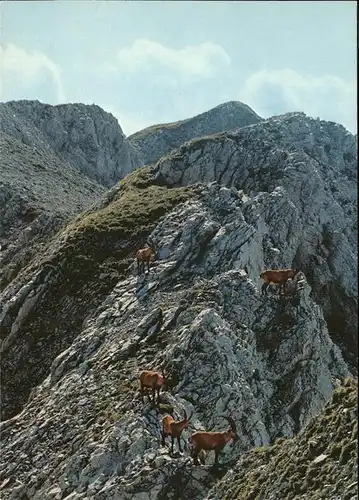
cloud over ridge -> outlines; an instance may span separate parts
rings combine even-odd
[[[131,73],[136,73],[150,70],[157,66],[168,70],[184,80],[188,80],[192,81],[213,78],[218,75],[221,71],[230,66],[231,60],[228,54],[221,46],[211,42],[204,42],[198,45],[189,45],[178,49],[167,47],[156,41],[141,38],[134,41],[132,45],[121,48],[116,55],[116,65],[119,70]]]
[[[36,51],[27,51],[13,44],[8,44],[5,46],[0,46],[0,76],[3,83],[5,78],[11,79],[12,77],[21,78],[21,82],[23,86],[29,85],[35,83],[38,78],[45,72],[49,75],[55,88],[56,96],[58,103],[65,101],[65,94],[61,78],[60,70],[57,64],[52,61],[46,54]]]

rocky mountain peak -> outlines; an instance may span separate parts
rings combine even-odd
[[[110,187],[141,163],[136,152],[123,134],[122,130],[115,117],[96,105],[72,104],[63,104],[54,106],[36,101],[26,101],[12,101],[0,104],[1,128],[7,134],[12,135],[26,143],[39,147],[51,148],[56,155],[90,178],[105,186]]]
[[[194,138],[232,130],[262,121],[262,118],[257,115],[249,106],[237,101],[231,101],[217,106],[210,110],[188,119],[176,122],[156,125],[147,128],[129,136],[129,139],[141,156],[144,164],[148,164],[153,163],[161,157],[178,148],[185,142]]]

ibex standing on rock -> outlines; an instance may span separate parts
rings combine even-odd
[[[265,270],[260,273],[260,277],[264,282],[261,290],[262,294],[267,293],[267,289],[269,285],[274,284],[280,287],[279,293],[280,292],[285,283],[289,278],[292,278],[300,271],[296,269],[280,269],[278,270]]]
[[[154,259],[156,256],[157,251],[155,243],[152,240],[151,242],[147,242],[147,247],[140,249],[136,252],[137,266],[137,270],[138,274],[141,274],[141,272],[145,272],[145,263],[147,263],[147,269],[149,274],[150,268],[150,261]]]
[[[165,438],[169,436],[171,437],[171,453],[173,453],[174,443],[175,438],[177,439],[179,451],[182,452],[181,444],[180,443],[181,435],[183,430],[189,428],[189,421],[192,415],[192,413],[187,419],[187,414],[184,410],[184,416],[183,420],[176,421],[169,415],[164,416],[162,420],[162,429],[161,433],[162,439],[162,446],[165,446]]]
[[[142,371],[139,377],[140,385],[141,399],[144,403],[144,389],[146,388],[152,390],[152,400],[155,405],[155,395],[157,391],[157,403],[159,403],[160,396],[160,392],[161,388],[166,391],[168,387],[168,383],[163,370],[162,369],[162,374],[154,371],[150,371],[146,370],[147,371]]]
[[[230,425],[228,430],[221,432],[212,432],[198,431],[191,435],[188,440],[191,446],[192,455],[195,465],[199,465],[198,456],[201,450],[215,450],[215,463],[218,463],[219,453],[230,440],[236,441],[238,439],[236,426],[234,420],[230,417],[223,416],[223,418],[227,419]]]

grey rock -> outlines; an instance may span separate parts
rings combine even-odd
[[[140,154],[144,164],[148,165],[155,162],[161,157],[180,147],[184,143],[195,138],[237,129],[241,127],[261,122],[262,118],[257,115],[249,106],[237,101],[231,101],[220,105],[206,112],[185,120],[166,124],[161,124],[152,126],[137,132],[128,137],[131,143]]]
[[[212,470],[213,456],[209,453],[204,467],[193,467],[187,447],[188,431],[183,431],[183,444],[187,450],[181,455],[170,457],[167,449],[160,446],[160,414],[147,402],[141,405],[137,382],[133,378],[142,368],[158,368],[163,363],[175,384],[170,393],[162,394],[163,401],[173,406],[177,417],[193,411],[192,423],[196,428],[222,430],[228,425],[221,415],[231,415],[238,424],[239,439],[235,446],[226,446],[221,455],[224,471],[251,447],[267,444],[279,436],[291,436],[309,422],[321,409],[330,396],[335,378],[346,376],[350,373],[338,347],[331,341],[321,310],[312,299],[310,286],[306,281],[297,293],[297,303],[283,302],[276,295],[265,297],[260,294],[258,272],[268,255],[262,245],[264,221],[272,207],[271,203],[264,204],[255,227],[245,221],[245,204],[240,192],[213,184],[203,189],[202,198],[179,205],[161,220],[152,234],[167,257],[160,260],[147,278],[130,276],[118,283],[99,309],[106,312],[98,322],[96,313],[70,347],[54,361],[51,374],[37,387],[21,416],[9,425],[3,435],[1,463],[4,477],[10,473],[10,464],[17,459],[19,449],[26,449],[23,461],[17,463],[17,476],[35,499],[59,494],[72,498],[181,498],[203,499],[216,480]],[[118,362],[109,363],[128,340],[149,333],[154,324],[158,327],[156,342],[138,344],[136,355],[127,354]],[[45,458],[50,483],[38,481],[31,487],[30,477],[37,478],[41,471],[30,459],[42,453]],[[152,290],[145,303],[137,299],[138,279],[147,281]],[[9,498],[10,488],[4,488],[3,499]],[[84,374],[80,367],[84,361],[89,367]],[[132,298],[131,315],[125,306]],[[249,275],[242,270],[246,263]]]
[[[6,133],[2,133],[0,141],[0,289],[4,289],[35,256],[42,252],[48,240],[73,217],[81,211],[87,209],[104,192],[104,188],[80,173],[68,163],[61,161],[50,148],[24,144],[22,140]],[[6,106],[0,103],[0,112]],[[6,123],[0,121],[4,128]]]
[[[354,136],[343,127],[334,123],[308,118],[302,113],[291,113],[240,129],[234,133],[221,134],[216,137],[201,138],[186,144],[169,156],[158,161],[156,168],[158,181],[177,186],[216,181],[228,187],[234,187],[242,192],[243,218],[254,228],[265,234],[262,245],[265,250],[264,267],[298,266],[305,272],[312,287],[314,297],[323,309],[333,339],[340,343],[351,366],[356,369],[357,345],[357,274],[356,270],[357,238],[356,142]],[[242,265],[249,264],[250,276],[259,275],[259,263],[244,262],[242,257]],[[340,339],[348,338],[345,347]],[[239,237],[244,235],[243,231],[238,231]],[[239,218],[233,223],[240,224]],[[260,255],[259,250],[253,255]]]
[[[96,105],[72,104],[65,104],[53,106],[36,101],[30,101],[20,100],[0,104],[0,116],[1,130],[27,145],[46,150],[50,149],[63,161],[67,162],[83,174],[105,186],[110,187],[134,169],[142,164],[135,150],[123,133],[121,128],[114,116]]]
[[[1,343],[2,368],[4,372],[1,405],[12,416],[14,398],[21,392],[26,373],[37,379],[22,412],[0,424],[3,445],[0,460],[0,481],[5,482],[1,497],[96,499],[137,499],[190,498],[204,500],[220,477],[231,478],[231,471],[246,451],[298,433],[322,410],[340,380],[353,374],[346,360],[348,345],[337,345],[331,318],[336,307],[345,307],[350,320],[355,327],[356,274],[354,260],[357,230],[353,218],[355,203],[355,143],[352,136],[334,124],[312,120],[301,114],[291,114],[241,128],[236,132],[190,142],[156,164],[157,180],[171,186],[197,183],[197,195],[161,216],[150,236],[157,243],[159,256],[148,275],[136,276],[132,265],[101,301],[83,318],[76,334],[67,330],[72,317],[81,311],[80,302],[88,296],[63,298],[63,320],[45,342],[28,336],[25,321],[47,302],[42,297],[56,297],[61,276],[61,261],[54,267],[25,268],[1,293],[0,328],[10,332]],[[222,431],[229,425],[222,415],[230,415],[237,421],[239,441],[222,449],[219,468],[213,468],[213,452],[205,454],[205,465],[193,467],[187,443],[192,428],[182,433],[183,454],[170,455],[168,446],[161,447],[161,419],[164,415],[147,400],[141,404],[137,376],[142,369],[160,369],[162,365],[174,384],[170,391],[161,394],[162,409],[172,409],[177,418],[192,412],[191,424],[197,429]],[[281,297],[273,290],[262,296],[259,272],[266,267],[286,267],[300,265],[304,274],[292,297]],[[48,251],[52,256],[61,251],[64,235],[49,244]],[[119,187],[108,193],[108,202]],[[314,443],[308,449],[319,453]],[[326,294],[319,293],[330,283]]]

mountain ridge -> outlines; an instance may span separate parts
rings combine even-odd
[[[144,164],[148,165],[156,162],[162,156],[166,155],[179,147],[188,140],[203,136],[236,129],[245,126],[260,122],[263,119],[258,115],[247,105],[238,101],[228,101],[209,110],[184,120],[162,124],[152,125],[127,137],[142,157]]]
[[[86,105],[81,103],[52,105],[42,103],[38,101],[23,100],[0,103],[0,126],[6,133],[41,147],[40,144],[48,142],[43,147],[50,147],[61,160],[69,163],[80,172],[106,187],[110,187],[123,177],[141,164],[136,152],[125,136],[116,118],[97,105]],[[37,135],[32,134],[35,128]],[[16,120],[16,125],[11,124]]]
[[[357,414],[354,409],[356,382],[346,380],[356,375],[354,328],[357,298],[355,259],[356,248],[356,138],[334,123],[311,119],[302,113],[292,113],[205,137],[191,138],[150,166],[137,168],[106,191],[92,180],[84,191],[85,173],[70,166],[65,174],[76,178],[87,202],[78,209],[76,190],[67,192],[72,210],[50,236],[44,234],[42,242],[0,292],[0,319],[2,371],[0,487],[3,499],[32,498],[155,500],[191,498],[199,500],[245,494],[254,500],[267,493],[272,500],[280,494],[299,500],[309,492],[318,499],[323,489],[330,500],[342,493],[351,500],[358,486],[353,484]],[[181,419],[184,410],[192,414],[191,425],[202,430],[225,430],[223,415],[234,417],[238,430],[238,441],[222,450],[217,468],[213,463],[213,451],[203,455],[203,466],[194,466],[187,446],[191,429],[182,432],[183,453],[173,453],[161,445],[161,418],[167,411]],[[38,172],[37,163],[49,162],[49,169],[68,168],[40,134],[35,149],[10,135],[5,138],[25,159],[23,169]],[[302,273],[293,296],[281,297],[270,287],[266,296],[261,293],[261,269],[301,266]],[[137,378],[141,369],[162,369],[171,379],[171,390],[162,392],[159,406],[141,402]],[[150,238],[156,243],[157,255],[148,274],[137,276],[135,253]],[[293,450],[293,442],[301,454],[293,465],[286,457],[286,450]],[[13,150],[7,157],[8,172],[14,172],[10,159],[15,157]],[[266,458],[274,456],[277,464],[274,473]],[[324,422],[328,422],[331,435],[322,437]],[[323,481],[313,479],[313,471],[323,473]],[[253,474],[257,455],[262,468]],[[19,232],[25,232],[29,221],[23,221]],[[286,476],[293,478],[293,489],[286,483]],[[266,474],[276,479],[269,485]],[[23,249],[32,241],[24,239]]]

